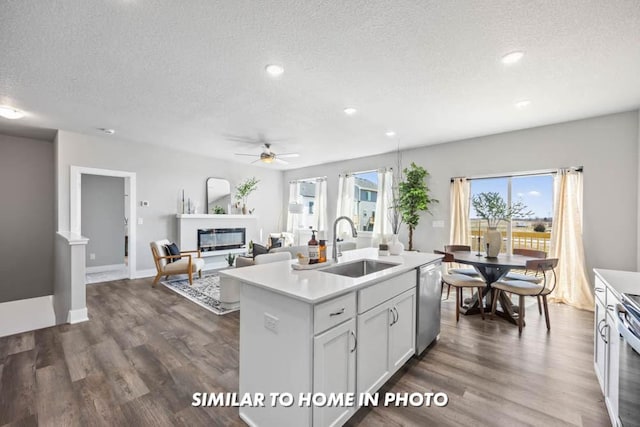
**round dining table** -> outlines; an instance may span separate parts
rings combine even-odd
[[[527,261],[537,259],[532,257],[517,255],[500,254],[494,258],[487,257],[482,253],[479,254],[472,251],[458,251],[452,252],[455,262],[473,266],[487,283],[480,300],[476,295],[465,307],[461,307],[460,312],[467,315],[480,313],[479,304],[487,301],[485,310],[491,310],[492,300],[491,284],[501,279],[512,269],[525,269]],[[501,310],[496,310],[496,315],[504,318],[512,323],[517,324],[518,307],[514,305],[505,292],[501,292],[498,300]]]

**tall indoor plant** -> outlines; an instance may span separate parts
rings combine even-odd
[[[426,184],[425,179],[430,175],[423,167],[419,166],[412,162],[410,167],[403,170],[405,178],[399,185],[399,195],[398,206],[402,215],[402,220],[407,224],[409,231],[409,246],[408,250],[413,250],[413,232],[419,222],[421,212],[430,212],[429,208],[432,203],[440,202],[429,195],[429,189]]]
[[[236,194],[235,196],[236,200],[242,201],[242,213],[245,214],[247,213],[246,205],[248,196],[257,189],[257,184],[260,182],[255,177],[251,177],[236,186]]]
[[[487,257],[497,257],[500,251],[502,242],[502,235],[497,229],[499,224],[503,221],[508,222],[514,217],[527,217],[533,214],[523,202],[514,202],[509,205],[498,192],[483,192],[472,197],[472,205],[475,210],[477,215],[487,221],[488,230],[485,234],[485,243],[487,246]]]

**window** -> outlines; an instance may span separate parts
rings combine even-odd
[[[378,175],[376,171],[367,171],[353,174],[355,187],[354,196],[353,217],[355,225],[359,231],[372,232],[374,227],[376,212],[376,206],[378,187]]]
[[[502,221],[497,229],[502,233],[504,241],[502,252],[516,248],[527,248],[548,251],[553,220],[553,178],[551,174],[536,174],[507,177],[470,179],[472,197],[484,192],[497,192],[508,203],[522,202],[531,213],[531,215],[519,218],[512,218],[510,223]],[[470,226],[473,251],[478,249],[478,236],[482,236],[486,230],[487,224],[486,220],[479,218],[471,203],[470,210]]]
[[[303,213],[299,216],[298,223],[299,228],[303,228],[306,229],[312,226],[314,226],[313,209],[315,203],[316,183],[315,178],[312,180],[301,180],[299,183],[299,187],[298,202],[304,204]]]

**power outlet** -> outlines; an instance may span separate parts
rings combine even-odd
[[[279,332],[278,331],[278,323],[279,319],[276,317],[267,313],[264,313],[264,325],[266,329],[270,330],[275,333]]]
[[[89,259],[91,260],[95,260],[96,258],[96,254],[94,253],[90,253],[89,255]]]

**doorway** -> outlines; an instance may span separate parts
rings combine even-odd
[[[119,278],[135,279],[136,269],[136,174],[131,172],[71,166],[70,175],[70,231],[80,234],[91,231],[92,236],[87,236],[90,240],[87,246],[86,262],[88,269],[85,273],[95,274],[95,281],[115,280]],[[91,245],[91,237],[97,245]]]

